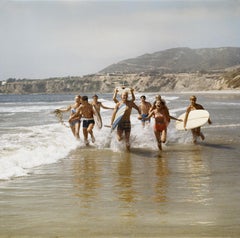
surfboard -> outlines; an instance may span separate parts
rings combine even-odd
[[[94,104],[93,107],[94,112],[93,117],[96,125],[100,130],[102,127],[102,120],[101,116],[99,112],[96,108]]]
[[[115,118],[112,125],[111,130],[113,131],[117,126],[121,120],[125,112],[126,108],[126,104],[121,104],[117,111],[116,116],[115,114]]]
[[[186,125],[186,129],[193,129],[199,127],[203,125],[208,121],[209,117],[209,112],[205,110],[193,110],[191,111],[190,111]],[[186,113],[182,113],[178,118],[183,120],[182,122],[177,120],[175,125],[177,130],[184,130],[184,121],[183,123]]]
[[[120,95],[125,92],[130,93],[131,93],[131,89],[127,87],[121,86],[115,88],[118,90],[118,94],[120,94]]]

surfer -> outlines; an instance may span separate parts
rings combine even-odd
[[[170,119],[179,120],[179,119],[169,115],[168,111],[166,111],[165,104],[163,101],[158,100],[155,105],[156,107],[156,109],[152,110],[147,117],[147,119],[148,119],[153,116],[155,118],[154,131],[155,136],[157,141],[159,150],[162,150],[162,143],[165,143],[167,138],[167,128],[169,124],[170,120]]]
[[[119,108],[122,104],[125,104],[126,105],[126,109],[117,127],[117,135],[118,141],[121,141],[123,138],[123,133],[125,133],[125,138],[126,148],[129,152],[130,150],[130,138],[131,126],[130,117],[132,110],[132,108],[135,108],[138,112],[140,117],[141,117],[141,113],[138,107],[133,101],[134,100],[128,100],[128,94],[129,93],[125,92],[121,95],[121,101],[117,103],[114,109],[111,120],[111,126],[112,126],[117,112]]]
[[[88,136],[90,133],[93,144],[95,142],[95,138],[93,133],[93,129],[95,122],[93,116],[94,113],[92,105],[88,102],[88,98],[87,96],[83,96],[82,99],[82,103],[78,109],[77,110],[76,114],[71,117],[69,121],[74,120],[75,116],[79,116],[82,117],[83,125],[83,131],[84,141],[86,145],[89,145]]]
[[[118,88],[115,88],[113,96],[113,100],[116,104],[117,103],[120,101],[117,99],[117,95],[119,91]],[[132,97],[131,101],[134,102],[135,101],[135,97],[134,90],[133,88],[130,88],[131,95]],[[124,90],[125,88],[123,85],[122,89]]]
[[[151,103],[146,101],[146,97],[147,96],[143,95],[140,97],[141,101],[141,102],[139,106],[139,110],[141,111],[141,117],[142,125],[144,128],[146,123],[148,124],[150,123],[150,119],[146,119],[148,115],[150,109],[152,105],[151,104]]]
[[[78,95],[76,96],[75,97],[75,103],[73,105],[69,105],[67,108],[63,109],[57,109],[53,112],[57,114],[57,115],[59,114],[62,119],[61,113],[63,112],[66,112],[71,111],[69,119],[75,115],[77,110],[81,104],[81,97],[82,96]],[[70,127],[72,132],[76,139],[80,139],[79,131],[80,131],[81,118],[80,116],[76,116],[75,118],[74,116],[74,120],[70,121],[69,122]]]
[[[196,103],[197,99],[194,95],[190,97],[190,104],[187,109],[186,112],[186,114],[184,120],[184,127],[186,131],[186,126],[188,118],[190,111],[195,110],[204,110],[204,107],[200,104],[198,104]],[[201,137],[202,141],[203,139],[204,141],[205,137],[201,131],[201,127],[196,127],[198,128],[191,129],[192,134],[193,138],[193,143],[195,143],[197,142],[197,138],[200,137]],[[208,122],[209,124],[213,124],[212,123],[209,117]]]
[[[92,98],[93,98],[93,101],[91,103],[94,107],[95,105],[96,110],[100,113],[100,111],[101,107],[105,109],[113,109],[115,108],[108,107],[103,105],[101,101],[100,103],[98,100],[98,95],[95,94]]]

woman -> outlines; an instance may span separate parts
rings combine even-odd
[[[81,104],[81,97],[82,96],[78,95],[76,96],[75,97],[75,103],[71,105],[70,105],[65,109],[57,109],[56,108],[55,113],[67,112],[70,111],[71,113],[70,112],[69,123],[70,127],[73,134],[75,138],[79,140],[80,138],[79,132],[80,130],[81,118],[80,116],[74,117],[74,120],[71,120],[70,118],[72,118]]]
[[[149,118],[153,116],[155,118],[154,131],[155,136],[157,141],[159,150],[162,150],[162,144],[160,143],[164,143],[166,142],[167,134],[167,127],[170,121],[170,119],[179,120],[179,119],[169,115],[168,110],[166,110],[166,107],[164,102],[159,100],[155,102],[156,109],[152,110],[148,116],[147,118]]]

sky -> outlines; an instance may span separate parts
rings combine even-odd
[[[86,1],[29,0],[16,0],[12,1],[0,0],[0,81],[10,78],[23,79],[41,79],[53,77],[80,76],[97,73],[108,66],[126,59],[138,57],[147,53],[152,53],[178,47],[188,47],[193,49],[202,48],[231,47],[240,47],[240,0],[154,0],[128,0],[90,0]]]

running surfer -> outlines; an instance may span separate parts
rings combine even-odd
[[[82,117],[83,125],[83,131],[84,141],[86,145],[89,145],[88,136],[89,133],[91,137],[93,143],[95,142],[95,138],[93,132],[93,130],[95,122],[93,116],[94,112],[93,107],[88,101],[88,97],[87,96],[83,96],[82,99],[82,103],[81,105],[77,110],[76,114],[71,117],[70,120],[70,121],[74,120],[76,116],[78,116]]]
[[[130,141],[131,125],[130,118],[132,110],[132,108],[135,108],[138,112],[140,117],[141,117],[141,113],[138,107],[132,100],[128,100],[128,94],[129,93],[125,92],[121,95],[121,101],[117,103],[113,112],[111,120],[111,126],[112,126],[117,112],[119,108],[122,104],[126,104],[126,109],[117,127],[117,135],[118,141],[121,141],[123,138],[123,132],[125,135],[126,150],[130,151]]]
[[[190,98],[190,104],[187,109],[184,121],[184,127],[186,131],[186,126],[188,118],[190,111],[195,110],[204,110],[204,108],[201,104],[197,104],[196,102],[197,100],[196,96],[192,95]],[[204,134],[201,131],[201,127],[196,127],[198,128],[191,129],[191,131],[193,139],[193,143],[196,144],[198,136],[199,138],[200,136],[203,141],[205,138]],[[210,118],[208,120],[209,125],[210,124],[212,124],[212,122]]]
[[[146,97],[147,96],[143,95],[140,97],[141,101],[141,102],[139,106],[139,110],[141,111],[141,116],[142,126],[145,127],[145,124],[149,125],[150,121],[150,119],[146,119],[149,113],[149,111],[152,106],[150,102],[146,101]]]

